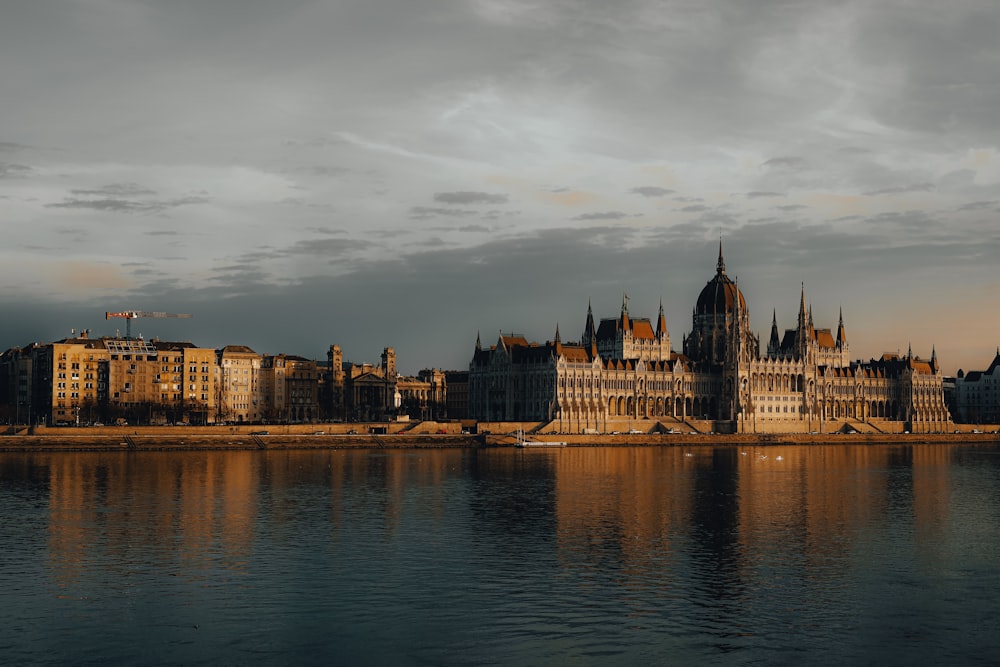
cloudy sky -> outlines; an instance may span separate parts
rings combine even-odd
[[[543,342],[559,327],[564,341],[579,339],[590,300],[598,317],[615,316],[627,291],[633,316],[654,316],[662,298],[675,350],[680,348],[698,293],[713,274],[721,235],[727,267],[748,299],[753,325],[766,341],[774,311],[781,329],[793,326],[803,282],[818,326],[835,327],[841,307],[855,359],[908,349],[926,358],[934,345],[946,373],[988,366],[1000,341],[1000,6],[995,1],[661,0],[15,0],[5,4],[0,29],[0,323],[0,348],[62,338],[74,327],[111,335],[125,323],[103,319],[105,310],[135,309],[192,313],[190,320],[137,320],[132,332],[215,347],[231,343],[316,358],[337,342],[351,361],[376,361],[384,345],[396,347],[402,370],[467,367],[478,332],[490,344],[503,329]]]

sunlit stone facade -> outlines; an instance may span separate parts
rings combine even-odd
[[[836,331],[815,327],[803,286],[796,326],[779,335],[776,318],[772,318],[770,342],[762,353],[759,338],[751,331],[749,307],[736,282],[727,275],[720,245],[716,273],[699,294],[693,314],[691,333],[683,338],[682,353],[672,352],[662,306],[655,324],[648,319],[630,317],[626,296],[618,318],[604,319],[596,326],[590,306],[580,343],[562,343],[558,328],[552,342],[530,344],[522,335],[501,335],[495,344],[486,349],[478,338],[469,373],[469,416],[484,421],[543,421],[562,431],[603,431],[622,428],[622,422],[646,430],[654,426],[648,420],[659,421],[665,429],[684,422],[688,427],[723,432],[901,431],[942,431],[951,424],[942,389],[943,378],[934,353],[928,361],[913,356],[886,355],[868,362],[852,361],[842,315]]]

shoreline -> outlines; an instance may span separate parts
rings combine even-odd
[[[235,450],[287,451],[298,450],[376,449],[515,448],[516,437],[507,435],[431,434],[281,434],[227,433],[157,433],[155,427],[123,429],[119,433],[77,434],[47,433],[43,435],[16,434],[0,436],[0,452],[216,451]],[[533,440],[565,443],[565,447],[769,446],[850,444],[854,445],[967,444],[1000,443],[1000,433],[912,434],[857,434],[633,434],[533,436]]]

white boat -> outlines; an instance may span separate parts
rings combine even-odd
[[[526,440],[523,429],[518,429],[516,435],[517,439],[514,446],[519,448],[540,447],[563,447],[567,446],[567,442],[563,441],[550,441]]]

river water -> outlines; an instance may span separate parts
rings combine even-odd
[[[998,664],[1000,657],[1000,447],[989,445],[681,447],[449,450],[154,452],[0,454],[0,664],[632,665]]]

